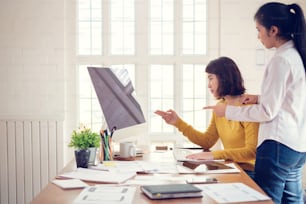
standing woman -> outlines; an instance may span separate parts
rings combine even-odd
[[[306,82],[305,78],[306,60],[306,35],[305,20],[303,12],[299,5],[295,4],[288,5],[274,2],[272,3],[267,3],[260,7],[255,16],[256,27],[258,31],[258,37],[266,48],[276,48],[276,52],[267,66],[264,75],[261,91],[261,96],[250,95],[244,99],[245,103],[257,103],[257,105],[240,107],[223,104],[205,107],[207,109],[211,107],[218,116],[226,116],[227,119],[232,120],[260,122],[255,168],[255,180],[262,189],[272,198],[275,203],[303,203],[302,175],[302,171],[306,158]]]

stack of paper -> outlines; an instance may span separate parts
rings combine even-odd
[[[112,171],[120,174],[124,174],[129,172],[145,174],[158,173],[179,173],[177,170],[175,162],[159,162],[139,161],[105,161],[101,164],[99,164],[95,166],[90,166],[89,168],[91,169],[105,171]]]
[[[86,181],[96,182],[107,183],[122,183],[135,176],[136,174],[135,172],[131,172],[122,174],[112,171],[102,171],[89,169],[83,168],[77,168],[77,169],[71,172],[68,172],[60,175],[60,177],[71,178],[80,179]]]

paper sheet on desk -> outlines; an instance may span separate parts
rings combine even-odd
[[[107,171],[115,172],[120,173],[134,172],[135,173],[141,169],[143,169],[142,168],[138,161],[103,161],[103,163],[101,163],[95,166],[89,166],[88,168],[96,170]]]
[[[136,173],[178,173],[175,162],[171,163],[172,162],[159,162],[139,161],[107,161],[100,164],[96,166],[90,166],[89,168],[97,170],[107,171],[119,173],[127,173],[129,172]]]
[[[271,199],[267,196],[242,183],[220,183],[216,184],[207,184],[195,185],[204,191],[202,192],[207,195],[213,199],[218,203],[238,203],[243,202],[258,201],[269,200]]]
[[[186,183],[186,179],[187,180],[194,178],[194,175],[188,174],[183,175],[173,174],[150,174],[146,175],[143,175],[137,176],[132,179],[127,181],[125,184],[130,185],[147,185],[148,183],[152,185],[155,185],[169,183],[173,184],[174,183]]]
[[[102,186],[93,186],[85,188],[77,197],[73,202],[73,204],[99,204],[103,203],[110,204],[131,204],[133,203],[133,199],[136,191],[136,187],[120,187],[104,186],[100,185]]]
[[[89,169],[81,168],[77,168],[76,170],[62,174],[61,173],[60,177],[71,178],[80,179],[86,181],[96,182],[107,183],[122,183],[132,178],[137,174],[133,172],[131,172],[122,174],[122,173],[113,172],[109,171],[100,171]]]
[[[188,168],[183,166],[181,162],[177,163],[178,162],[158,162],[138,161],[108,161],[96,166],[90,166],[89,168],[97,170],[105,171],[114,172],[118,174],[132,173],[153,174],[151,173],[166,174],[181,173],[185,174],[188,173],[192,174],[199,173],[239,173],[240,171],[233,163],[227,164],[230,168],[226,169],[209,170],[201,168],[193,169]],[[206,162],[212,162],[211,160]]]
[[[56,180],[52,180],[52,184],[53,183],[60,187],[64,189],[71,189],[84,188],[90,185],[88,185],[88,184],[78,179],[54,179]]]

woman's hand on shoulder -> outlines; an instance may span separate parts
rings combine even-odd
[[[225,117],[226,108],[226,104],[224,103],[217,103],[216,105],[206,106],[202,108],[205,110],[212,109],[218,117]]]
[[[241,96],[240,101],[241,104],[257,104],[258,102],[258,95],[244,94],[246,95]]]

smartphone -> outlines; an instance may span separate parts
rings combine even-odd
[[[211,177],[207,177],[203,178],[199,177],[200,178],[194,178],[188,179],[187,178],[186,183],[193,184],[205,184],[216,183],[219,181],[215,178]]]

